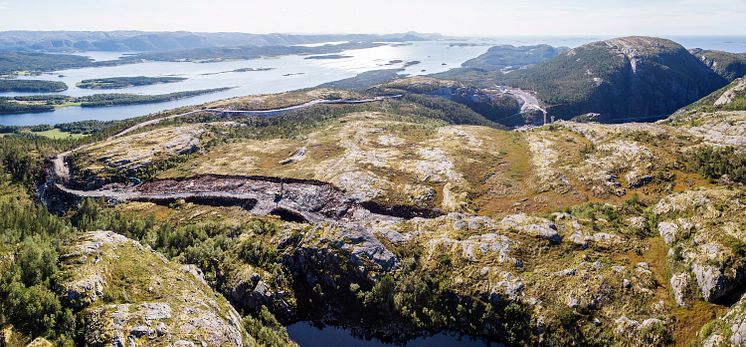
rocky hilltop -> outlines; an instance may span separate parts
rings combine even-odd
[[[725,80],[707,67],[683,47],[669,40],[645,37],[627,37],[593,43],[576,48],[526,71],[521,78],[526,79],[526,84],[536,90],[543,101],[552,106],[549,112],[564,119],[589,112],[600,113],[604,121],[619,121],[627,119],[643,119],[647,117],[662,117],[707,95],[725,84]]]
[[[103,196],[109,203],[83,202],[83,206],[70,212],[75,220],[92,221],[135,237],[140,244],[113,233],[96,232],[83,235],[64,259],[70,302],[92,319],[85,336],[95,342],[119,338],[137,341],[227,341],[251,344],[230,306],[241,309],[247,329],[276,319],[284,323],[307,320],[352,326],[366,334],[398,340],[432,331],[450,329],[516,345],[631,345],[638,346],[742,344],[743,303],[739,300],[746,282],[745,130],[742,79],[658,123],[601,124],[560,121],[540,127],[506,131],[475,106],[488,104],[506,90],[479,89],[460,82],[410,77],[355,93],[324,89],[232,99],[205,106],[235,111],[280,107],[340,95],[351,101],[371,96],[365,93],[401,93],[400,97],[357,104],[317,105],[268,118],[223,114],[213,118],[192,114],[160,124],[150,123],[74,150],[62,164],[72,177],[61,177],[53,164],[45,192],[63,199]],[[626,75],[641,86],[650,80],[633,76],[658,66],[674,67],[691,62],[674,43],[654,39],[632,38],[600,43],[566,53],[588,58],[587,49],[613,53]],[[207,335],[190,335],[183,327],[209,326]],[[176,266],[173,261],[195,262],[204,273],[202,283],[197,268]],[[174,259],[166,262],[144,245],[150,246]],[[153,310],[171,316],[162,327]],[[207,284],[223,295],[231,305],[208,291]],[[144,267],[163,269],[154,274],[137,272]],[[117,318],[126,307],[128,319]],[[704,78],[715,74],[705,67]]]
[[[243,328],[241,316],[227,301],[208,287],[199,268],[192,265],[180,265],[170,262],[163,257],[137,242],[112,232],[96,231],[81,235],[62,256],[64,263],[61,285],[64,289],[64,301],[70,306],[80,310],[86,321],[84,337],[86,345],[139,346],[249,346],[255,342]]]

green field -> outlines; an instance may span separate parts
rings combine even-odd
[[[55,128],[50,130],[38,132],[30,132],[35,135],[42,136],[52,139],[65,139],[70,138],[75,139],[84,137],[89,136],[84,134],[78,134],[62,131],[59,129]]]

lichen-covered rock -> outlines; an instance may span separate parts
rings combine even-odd
[[[26,347],[52,347],[55,345],[50,342],[44,338],[40,337],[37,337],[37,338],[30,342]]]
[[[169,262],[161,255],[138,243],[116,233],[104,231],[96,231],[84,234],[69,246],[64,256],[63,281],[59,284],[66,289],[65,300],[81,310],[86,320],[85,331],[85,341],[87,345],[140,346],[167,346],[188,342],[198,345],[221,346],[243,346],[254,342],[244,330],[241,317],[225,299],[211,290],[201,277],[201,273],[198,269]]]
[[[658,229],[661,236],[667,244],[672,244],[676,239],[678,231],[678,225],[674,223],[668,222],[662,222],[658,224]]]
[[[681,273],[672,275],[670,281],[672,293],[675,301],[679,306],[684,307],[688,306],[687,301],[691,294],[690,281],[690,275],[687,273]]]
[[[171,155],[180,155],[197,151],[200,147],[200,138],[208,129],[202,125],[188,125],[176,127],[161,128],[152,131],[119,137],[87,146],[77,153],[76,157],[81,159],[75,164],[81,169],[95,174],[107,170],[114,170],[125,173],[133,172],[150,165],[160,158]]]
[[[503,228],[516,231],[520,233],[543,238],[555,244],[561,243],[562,239],[558,232],[555,224],[546,219],[538,217],[533,217],[522,213],[504,217],[501,221],[500,224]]]
[[[692,272],[697,282],[703,299],[707,301],[714,301],[726,295],[727,291],[733,286],[728,284],[725,275],[718,267],[697,263],[692,264]]]
[[[333,239],[329,239],[332,245],[348,253],[353,263],[359,266],[363,265],[367,262],[371,262],[375,264],[385,271],[389,271],[393,269],[398,265],[398,258],[380,242],[368,228],[360,228],[352,226],[343,228]]]
[[[612,194],[620,196],[625,194],[626,190],[620,179],[619,173],[625,173],[623,177],[627,182],[626,188],[637,188],[650,182],[656,162],[654,153],[645,146],[636,142],[621,140],[616,140],[598,145],[595,151],[577,171],[578,177],[589,186],[596,195]]]
[[[659,201],[652,211],[658,215],[658,231],[670,249],[668,257],[678,274],[671,279],[671,283],[682,290],[673,289],[678,303],[682,305],[689,279],[684,272],[690,273],[696,285],[698,294],[706,301],[716,302],[726,297],[736,288],[742,285],[746,279],[746,262],[740,249],[746,244],[746,210],[740,201],[744,198],[744,193],[738,190],[720,188],[686,191],[670,195]]]
[[[503,272],[500,276],[500,280],[492,291],[491,296],[494,298],[502,296],[514,301],[517,301],[523,293],[525,287],[524,283],[521,278],[509,272]]]
[[[500,235],[493,233],[478,235],[471,236],[465,240],[460,240],[444,237],[440,237],[432,238],[428,243],[427,252],[428,258],[432,258],[435,253],[439,250],[448,250],[450,253],[454,251],[465,259],[476,262],[480,256],[492,257],[501,263],[507,263],[518,264],[521,262],[510,255],[511,247],[516,243],[504,235]]]
[[[746,298],[741,298],[738,302],[731,306],[725,314],[707,324],[700,332],[700,340],[702,346],[726,346],[739,347],[746,346]]]
[[[235,304],[237,308],[246,310],[249,312],[258,312],[262,306],[268,307],[279,318],[285,320],[292,319],[296,313],[296,309],[294,300],[284,288],[275,288],[272,284],[272,274],[260,269],[244,265],[239,268],[230,270],[225,280],[226,296]]]
[[[641,323],[639,320],[631,319],[625,316],[621,316],[616,321],[615,333],[620,336],[624,336],[626,341],[631,345],[638,346],[657,346],[664,345],[670,342],[671,337],[665,321],[657,318],[650,318],[644,319]]]

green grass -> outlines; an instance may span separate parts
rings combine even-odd
[[[74,106],[81,106],[82,104],[82,102],[67,101],[63,103],[58,105],[55,105],[55,108],[69,107]]]
[[[75,139],[82,138],[88,136],[84,134],[76,134],[68,132],[62,131],[59,129],[55,128],[50,130],[37,132],[30,132],[35,135],[42,136],[52,139],[65,139],[70,138]]]

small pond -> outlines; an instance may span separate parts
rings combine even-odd
[[[408,341],[402,345],[398,345],[381,341],[376,339],[368,339],[355,335],[352,330],[348,328],[326,325],[320,328],[309,322],[298,322],[287,327],[290,337],[302,347],[332,347],[351,346],[374,347],[391,347],[395,346],[418,347],[440,347],[453,346],[476,347],[503,347],[504,345],[497,343],[487,341],[483,339],[451,333],[444,332],[426,337],[421,337]]]

